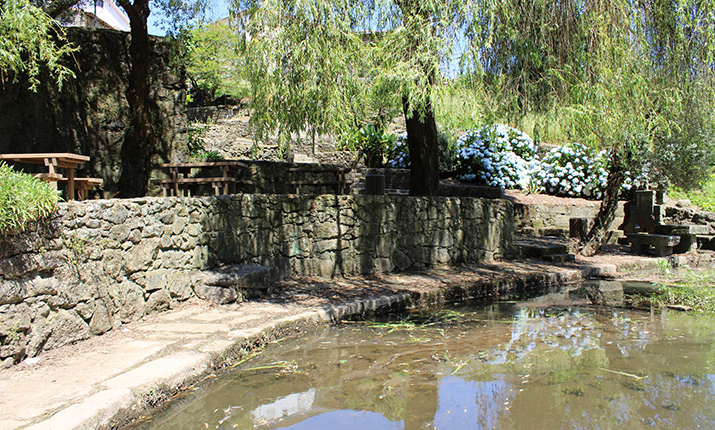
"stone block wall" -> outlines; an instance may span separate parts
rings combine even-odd
[[[333,276],[363,274],[430,266],[486,261],[507,256],[512,252],[514,233],[513,205],[508,201],[465,198],[419,198],[400,196],[354,196],[235,195],[203,198],[148,198],[125,200],[96,200],[63,203],[53,219],[0,242],[0,360],[7,364],[52,348],[100,334],[152,312],[167,310],[174,303],[195,296],[194,289],[201,270],[229,264],[251,264],[277,266],[283,275]]]
[[[599,211],[600,205],[600,201],[594,201],[583,204],[572,204],[568,203],[560,204],[528,204],[518,203],[514,205],[515,209],[516,232],[534,235],[567,235],[569,230],[569,222],[570,218],[587,218],[591,223]],[[613,231],[622,223],[624,215],[623,206],[623,202],[620,202],[616,214],[615,220],[612,226]]]

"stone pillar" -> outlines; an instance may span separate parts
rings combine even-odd
[[[582,239],[586,237],[588,230],[588,218],[570,218],[569,223],[569,237],[574,238],[578,238]]]

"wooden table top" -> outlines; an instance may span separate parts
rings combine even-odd
[[[61,167],[74,167],[79,164],[82,164],[90,160],[90,157],[78,154],[70,153],[17,153],[15,154],[0,154],[0,159],[7,161],[27,163],[45,164],[49,163]],[[55,160],[53,161],[45,161],[47,160]]]

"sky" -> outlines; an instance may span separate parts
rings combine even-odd
[[[228,2],[221,0],[217,1],[213,0],[210,9],[205,11],[206,15],[205,19],[209,22],[224,18],[228,16]],[[160,36],[165,36],[165,32],[161,27],[161,21],[164,17],[160,15],[158,10],[152,10],[148,20],[149,32],[151,35]]]

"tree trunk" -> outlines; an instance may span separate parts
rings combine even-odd
[[[619,156],[613,151],[610,157],[611,164],[609,171],[606,185],[598,214],[594,220],[593,226],[586,237],[579,251],[580,255],[589,256],[594,255],[607,240],[607,233],[615,217],[621,187],[625,179],[623,167]]]
[[[429,96],[415,105],[410,104],[407,96],[403,95],[403,111],[406,122],[407,140],[410,156],[410,180],[409,187],[411,196],[437,196],[439,192],[439,159],[438,140],[435,116]],[[403,24],[408,28],[413,28],[415,22],[421,23],[429,22],[430,15],[420,0],[399,0],[396,2],[403,15]],[[419,52],[420,47],[423,43],[422,36],[416,33],[409,36],[409,43],[415,52]],[[435,81],[434,71],[426,63],[418,65],[423,68],[430,89]]]
[[[131,34],[131,41],[129,49],[131,65],[127,94],[130,120],[120,153],[121,161],[121,173],[118,185],[118,197],[124,198],[145,196],[151,172],[151,160],[157,146],[157,134],[153,128],[152,102],[150,98],[150,72],[151,48],[147,26],[147,19],[150,14],[148,0],[135,0],[134,4],[130,4],[127,0],[120,0],[120,4],[125,10],[130,18]]]
[[[407,99],[403,99],[403,110],[406,118],[407,140],[410,156],[410,180],[409,187],[411,196],[437,196],[439,192],[439,159],[438,140],[435,116],[430,103],[426,106],[424,119],[420,118],[419,110],[415,108],[410,109]]]

